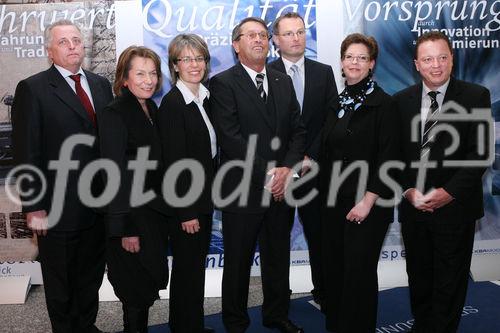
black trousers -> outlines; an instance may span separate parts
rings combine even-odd
[[[454,219],[438,212],[429,215],[423,220],[402,221],[402,232],[406,253],[406,262],[409,281],[411,306],[414,319],[414,331],[421,333],[452,333],[457,331],[466,295],[473,246],[475,226],[474,221],[465,221],[456,213]],[[453,202],[450,207],[445,208],[459,211]]]
[[[169,312],[169,324],[170,328],[173,333],[201,333],[204,327],[204,296],[205,278],[206,258],[208,251],[211,234],[212,219],[212,215],[199,215],[198,220],[200,225],[200,229],[197,233],[189,234],[182,230],[180,222],[175,219],[169,220],[170,245],[172,250],[173,258],[170,287]]]
[[[250,214],[222,212],[224,255],[224,266],[222,286],[222,314],[224,326],[229,333],[245,332],[249,325],[250,321],[247,310],[250,272],[257,241],[259,246],[260,254],[261,274],[264,299],[262,309],[263,323],[267,324],[288,318],[289,298],[290,233],[293,222],[294,210],[283,202],[272,202],[270,206],[264,213]]]
[[[38,236],[39,258],[42,270],[47,307],[52,327],[53,333],[90,332],[99,332],[94,325],[98,310],[98,291],[101,285],[105,266],[105,247],[104,226],[101,220],[97,219],[96,223],[89,229],[74,231],[48,231],[46,236]]]
[[[327,330],[338,333],[375,333],[376,326],[378,299],[378,284],[377,267],[381,249],[389,223],[377,216],[378,207],[373,207],[369,215],[360,225],[346,220],[346,216],[354,205],[354,200],[340,198],[335,207],[325,209],[322,221],[323,229],[323,249],[326,296],[322,305],[322,310],[326,316],[326,326]]]
[[[158,297],[159,290],[166,288],[168,280],[168,225],[166,216],[148,207],[132,208],[130,219],[135,221],[139,233],[140,249],[139,253],[131,253],[123,249],[120,237],[108,238],[107,243],[107,256],[108,278],[114,289],[116,295],[125,307],[140,309],[148,309]]]
[[[324,293],[322,263],[323,262],[322,255],[321,222],[321,208],[319,196],[317,196],[305,205],[298,207],[298,213],[300,221],[303,227],[304,234],[307,242],[313,287],[312,292],[315,298],[322,299]],[[301,186],[295,192],[296,197],[299,199],[307,194],[315,188],[318,188],[317,183],[319,178],[315,177]]]

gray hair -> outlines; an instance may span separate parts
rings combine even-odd
[[[80,28],[76,24],[71,21],[66,19],[62,19],[55,22],[51,24],[45,29],[44,34],[44,40],[45,46],[47,49],[52,41],[52,31],[54,27],[61,26],[73,26],[77,29],[81,36],[81,33],[82,35]]]

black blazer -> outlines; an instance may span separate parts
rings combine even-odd
[[[338,95],[337,88],[332,68],[328,65],[306,58],[304,64],[305,74],[304,97],[301,118],[307,132],[305,154],[314,159],[318,159],[321,137],[321,130],[326,120],[329,111],[335,102]],[[286,70],[282,58],[269,63],[269,67],[286,74]]]
[[[266,208],[261,204],[263,189],[268,169],[268,162],[276,160],[277,166],[293,167],[297,163],[303,159],[305,146],[305,130],[300,119],[299,105],[296,98],[292,82],[289,76],[267,67],[266,71],[269,84],[269,93],[274,101],[275,115],[269,113],[265,104],[258,94],[254,83],[240,63],[213,77],[210,82],[211,98],[210,103],[221,150],[221,166],[226,162],[237,160],[243,161],[246,157],[248,143],[251,135],[257,135],[257,141],[255,155],[251,162],[253,166],[250,182],[248,205],[241,207],[235,200],[221,209],[236,212],[263,212]],[[243,171],[239,168],[232,168],[227,172],[222,183],[222,197],[225,198],[238,187],[243,177]],[[272,138],[278,138],[280,142],[279,148],[275,151],[271,147]]]
[[[136,224],[148,222],[135,220],[133,210],[145,205],[165,215],[172,213],[163,199],[161,188],[164,172],[160,139],[155,126],[146,116],[138,100],[127,88],[123,88],[121,95],[116,97],[103,111],[99,122],[101,157],[115,162],[120,171],[120,185],[117,193],[107,207],[106,222],[108,237],[138,236],[138,230]],[[156,169],[145,172],[144,187],[137,190],[145,192],[154,191],[155,198],[144,204],[131,207],[132,181],[134,174],[128,167],[129,161],[137,159],[137,154],[140,148],[149,148],[149,153],[147,159],[157,163]],[[151,117],[154,123],[157,108],[155,103],[151,100],[146,100],[147,106]],[[144,174],[144,169],[139,172]]]
[[[445,132],[439,132],[432,147],[429,160],[437,161],[437,168],[429,170],[425,185],[424,193],[433,187],[437,188],[442,187],[455,198],[453,202],[437,210],[434,214],[444,213],[469,220],[475,220],[483,216],[483,205],[482,176],[486,168],[482,167],[473,168],[465,167],[444,168],[442,164],[443,160],[475,160],[485,158],[478,155],[477,144],[477,122],[452,121],[445,121],[457,130],[460,136],[460,143],[458,148],[453,154],[446,156],[444,151],[452,142],[451,136]],[[411,142],[411,122],[414,117],[420,117],[422,93],[423,85],[419,83],[403,90],[394,95],[395,102],[400,116],[398,125],[401,129],[402,158],[406,165],[402,179],[403,190],[416,187],[417,169],[410,167],[410,162],[420,160],[420,122],[418,129],[418,142]],[[444,104],[449,101],[453,101],[464,107],[467,113],[471,113],[473,108],[491,108],[490,92],[481,86],[451,78],[444,99]],[[422,214],[411,205],[407,200],[403,200],[400,206],[400,220],[412,219]],[[456,110],[447,110],[451,115]]]
[[[211,143],[208,129],[200,112],[195,102],[186,105],[183,95],[175,85],[163,98],[158,113],[158,124],[163,150],[164,161],[167,168],[174,163],[184,159],[191,159],[200,163],[204,171],[204,182],[201,194],[195,202],[187,206],[176,207],[175,214],[179,222],[189,221],[202,215],[212,215],[213,207],[211,196],[211,187],[215,172],[215,164],[211,154]],[[184,171],[177,180],[176,192],[178,196],[184,196],[192,185],[192,176]],[[208,100],[204,99],[203,106],[207,114],[211,118]]]
[[[23,212],[30,212],[44,209],[48,214],[51,209],[56,175],[55,171],[47,169],[49,161],[59,159],[60,149],[64,141],[69,137],[75,134],[86,134],[94,137],[98,134],[82,104],[73,90],[55,67],[52,66],[48,69],[19,82],[16,89],[12,111],[13,139],[14,157],[17,164],[27,164],[40,168],[47,182],[47,190],[40,201],[29,205],[24,203],[22,208]],[[66,189],[62,197],[56,200],[64,200],[62,216],[53,230],[70,231],[84,229],[92,226],[95,220],[95,212],[80,201],[77,188],[81,172],[86,165],[99,157],[98,145],[96,141],[92,147],[80,144],[73,149],[72,159],[80,162],[78,170],[70,171],[66,183]],[[87,71],[84,71],[89,84],[98,122],[102,108],[112,100],[111,87],[109,81],[105,78]],[[41,192],[41,184],[38,180],[29,184],[25,183],[21,184],[23,191],[32,190],[36,194]],[[23,196],[20,200],[25,201],[29,197]]]
[[[343,138],[343,144],[336,147],[335,152],[328,148],[327,141],[334,130],[338,120],[337,113],[339,106],[337,102],[334,110],[330,111],[323,131],[319,162],[320,166],[320,190],[322,201],[326,202],[329,191],[338,190],[338,196],[352,198],[356,196],[359,180],[359,172],[354,172],[340,184],[334,183],[330,189],[330,182],[332,174],[332,166],[334,162],[342,162],[342,172],[352,163],[359,161],[366,161],[368,165],[368,177],[366,190],[377,194],[383,198],[394,198],[394,193],[384,182],[379,175],[379,169],[385,162],[399,160],[397,117],[392,98],[377,86],[372,93],[368,95],[363,105],[351,114],[345,114],[347,124]],[[392,222],[392,208],[382,208],[375,205],[371,212],[377,212],[384,221]]]

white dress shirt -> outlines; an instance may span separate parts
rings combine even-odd
[[[89,98],[93,108],[95,111],[95,108],[90,88],[85,74],[81,67],[79,69],[76,73],[73,73],[66,69],[58,65],[54,64],[54,66],[64,78],[69,85],[75,93],[76,95],[76,85],[74,80],[70,78],[70,75],[73,75],[80,74],[80,82],[83,89]]]
[[[267,96],[269,96],[268,82],[267,73],[266,75],[266,70],[265,66],[261,72],[257,72],[243,64],[244,63],[241,63],[243,67],[249,75],[252,80],[252,81],[257,88],[256,78],[257,74],[261,73],[264,74],[263,89]]]
[[[420,111],[421,119],[421,138],[423,137],[425,122],[427,118],[430,108],[432,102],[430,96],[427,94],[432,90],[423,83],[423,86],[421,100],[421,113]],[[436,97],[439,112],[443,104],[444,99],[446,91],[450,81],[448,78],[448,81],[444,84],[433,91],[439,92]]]

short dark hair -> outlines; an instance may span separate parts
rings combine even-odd
[[[443,32],[439,31],[429,31],[419,36],[416,42],[416,44],[414,54],[414,59],[417,60],[418,56],[418,50],[420,45],[425,42],[430,41],[442,40],[445,41],[448,47],[451,54],[453,55],[453,50],[452,45],[450,40]]]
[[[168,49],[168,65],[172,83],[176,83],[179,77],[179,73],[175,71],[175,65],[177,64],[178,60],[177,60],[184,49],[187,48],[200,52],[205,59],[206,69],[202,81],[204,81],[207,79],[210,68],[210,56],[209,52],[208,47],[204,39],[199,36],[195,34],[178,34],[170,43]]]
[[[241,29],[244,24],[248,22],[256,22],[262,25],[266,30],[267,32],[268,28],[266,22],[262,19],[258,17],[247,17],[242,20],[233,28],[232,33],[232,42],[239,40],[241,37]]]
[[[378,56],[378,45],[374,37],[370,36],[366,36],[362,34],[358,33],[354,33],[347,36],[342,42],[340,52],[341,59],[343,60],[345,56],[345,53],[349,46],[353,44],[362,44],[366,46],[369,54],[370,60],[376,60]]]
[[[158,55],[152,50],[146,47],[132,45],[127,48],[120,54],[117,65],[116,70],[115,77],[115,81],[113,85],[113,90],[116,96],[121,95],[121,90],[125,82],[128,78],[128,73],[131,67],[131,63],[134,58],[138,57],[150,59],[153,61],[158,78],[158,81],[155,88],[155,93],[161,89],[162,85],[161,61]]]
[[[297,18],[301,20],[304,24],[305,27],[305,23],[301,15],[295,12],[288,12],[284,14],[283,14],[276,18],[276,19],[273,24],[272,30],[273,34],[277,34],[279,30],[279,25],[281,21],[281,20],[289,18]]]

